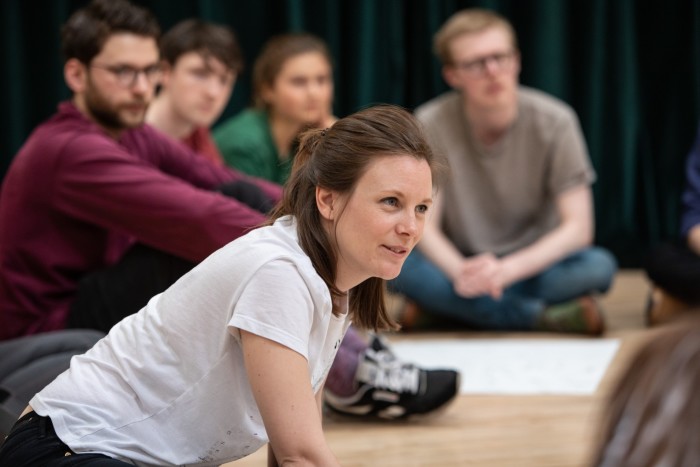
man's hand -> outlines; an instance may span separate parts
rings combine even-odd
[[[505,270],[503,262],[491,253],[483,253],[478,255],[466,258],[462,262],[458,275],[454,281],[454,287],[457,294],[466,298],[471,298],[484,295],[489,295],[495,299],[499,299],[502,295],[505,285]]]

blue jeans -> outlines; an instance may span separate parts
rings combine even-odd
[[[402,294],[414,301],[425,312],[460,322],[471,328],[494,330],[529,330],[534,328],[540,314],[546,306],[571,300],[592,293],[603,293],[609,289],[617,268],[616,260],[606,249],[591,247],[570,255],[539,274],[516,283],[504,290],[502,297],[498,300],[485,296],[465,298],[456,294],[452,283],[446,275],[418,251],[414,250],[407,259],[399,276],[388,284],[391,290]]]

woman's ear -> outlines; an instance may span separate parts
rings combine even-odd
[[[337,203],[337,195],[334,191],[316,186],[316,203],[320,213],[323,218],[332,221],[334,220],[337,212],[337,206],[334,205]]]
[[[64,63],[64,78],[67,85],[75,95],[81,93],[86,89],[87,73],[86,66],[76,58],[71,58]]]
[[[264,103],[266,107],[272,107],[274,103],[272,102],[274,99],[274,92],[271,86],[267,84],[263,84],[260,89],[260,98]]]

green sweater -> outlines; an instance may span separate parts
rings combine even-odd
[[[217,126],[213,133],[213,137],[223,157],[226,164],[250,175],[266,179],[281,184],[285,182],[289,175],[292,163],[291,156],[282,160],[279,156],[271,134],[267,113],[257,109],[247,109]]]

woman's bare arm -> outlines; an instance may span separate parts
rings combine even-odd
[[[340,465],[328,447],[322,429],[322,422],[318,402],[313,393],[311,386],[307,360],[300,354],[278,343],[245,331],[241,330],[241,337],[247,374],[270,441],[270,447],[273,455],[267,465],[292,466],[336,466]]]

